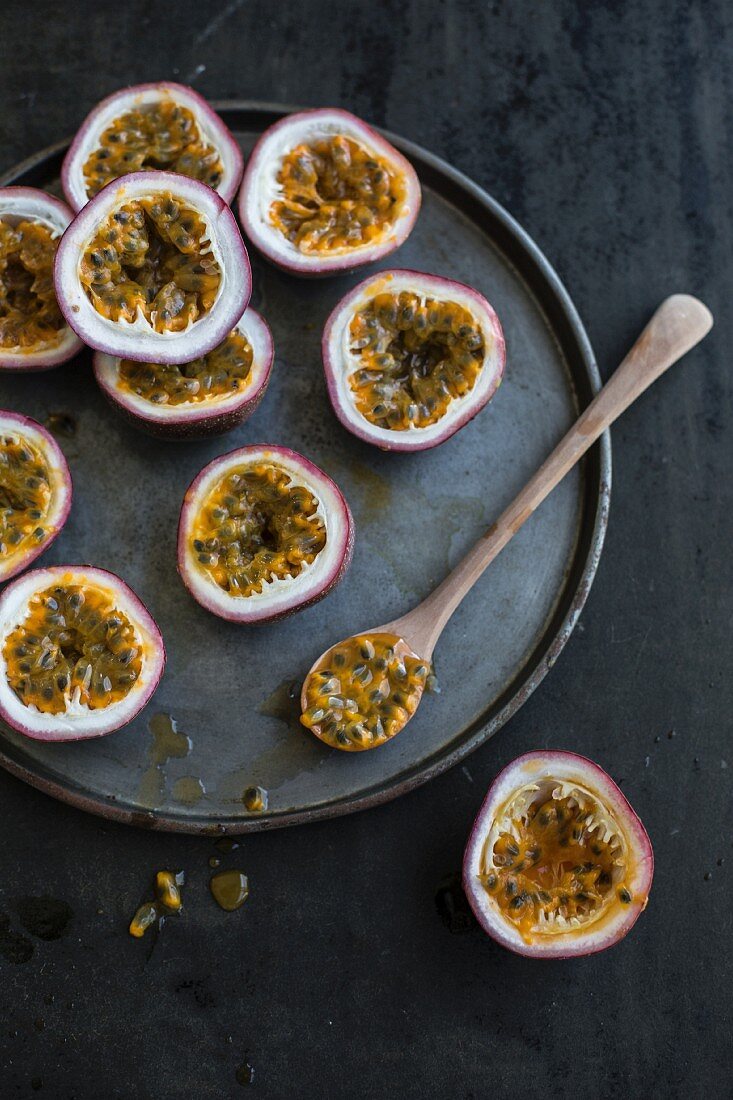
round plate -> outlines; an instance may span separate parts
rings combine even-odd
[[[0,764],[55,797],[107,817],[161,829],[191,832],[244,832],[343,814],[394,798],[455,764],[496,732],[536,688],[561,651],[580,613],[596,569],[606,525],[610,488],[610,443],[605,435],[491,566],[444,632],[434,657],[441,694],[428,695],[405,732],[377,751],[351,755],[327,748],[297,725],[297,687],[312,661],[335,640],[400,615],[430,592],[534,472],[599,386],[598,373],[584,329],[558,277],[528,236],[490,196],[447,164],[406,140],[387,135],[414,163],[423,187],[423,207],[412,235],[389,264],[439,273],[477,287],[496,308],[507,338],[507,373],[494,402],[456,436],[432,451],[409,455],[385,454],[353,438],[337,423],[327,399],[319,348],[321,328],[335,302],[365,274],[307,282],[285,275],[254,256],[254,305],[269,320],[275,340],[276,361],[269,392],[251,421],[226,437],[185,445],[153,441],[126,425],[106,403],[93,381],[89,354],[44,375],[3,376],[1,405],[55,425],[72,469],[75,493],[69,522],[41,564],[89,562],[120,574],[147,604],[162,630],[170,657],[163,681],[147,710],[124,730],[100,740],[66,745],[33,742],[7,729],[0,730]],[[176,573],[176,529],[183,493],[198,469],[242,443],[281,443],[304,453],[336,479],[350,503],[358,526],[354,562],[344,582],[325,601],[279,624],[242,628],[214,618],[190,599]],[[247,154],[260,133],[285,113],[282,107],[228,102],[217,107]],[[19,165],[1,182],[43,187],[56,193],[64,142]],[[241,794],[251,784],[267,788],[270,803],[265,813],[247,813]]]

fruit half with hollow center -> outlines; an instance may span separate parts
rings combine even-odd
[[[267,129],[256,145],[247,165],[239,197],[240,221],[250,241],[272,262],[294,274],[319,276],[348,271],[383,258],[403,244],[413,227],[421,204],[420,185],[412,165],[387,141],[354,115],[342,110],[329,108],[291,114]]]
[[[203,98],[191,88],[179,84],[160,82],[123,88],[100,102],[82,123],[64,159],[61,176],[64,192],[71,207],[77,212],[107,184],[124,175],[147,170],[165,170],[201,181],[216,191],[226,203],[231,203],[241,180],[243,168],[242,154],[229,129]]]
[[[26,568],[51,545],[67,521],[72,499],[72,481],[66,460],[57,442],[40,424],[20,414],[0,410],[0,583],[8,580]]]
[[[355,531],[350,510],[335,482],[309,460],[286,448],[264,445],[242,447],[214,460],[202,470],[186,492],[178,532],[178,568],[185,586],[201,605],[222,618],[241,623],[262,622],[281,618],[324,598],[341,579],[351,559]]]
[[[597,764],[568,751],[526,753],[507,766],[494,781],[480,810],[466,848],[463,869],[463,887],[480,925],[501,944],[516,953],[539,958],[563,958],[596,953],[623,939],[647,905],[653,874],[653,851],[645,828],[616,784]]]
[[[141,601],[120,578],[104,570],[86,566],[61,565],[32,571],[13,581],[0,596],[0,718],[23,735],[42,741],[72,741],[103,736],[130,722],[146,704],[158,685],[166,659],[161,633]]]
[[[185,176],[152,171],[125,176],[107,186],[80,211],[63,236],[56,255],[54,274],[57,298],[65,318],[81,338],[94,349],[127,359],[161,363],[185,363],[206,354],[223,341],[245,311],[251,292],[251,271],[246,250],[231,210],[211,188]]]
[[[53,278],[54,258],[62,235],[73,218],[73,213],[64,203],[40,190],[24,187],[12,186],[0,189],[0,371],[29,371],[49,369],[67,361],[81,349],[83,343],[66,322],[57,302]]]
[[[165,364],[143,363],[98,352],[93,356],[95,377],[105,395],[134,425],[156,437],[189,440],[227,432],[245,421],[257,408],[267,388],[273,360],[273,344],[270,330],[262,317],[249,307],[224,341],[210,352],[187,364]]]
[[[327,320],[322,339],[322,353],[330,401],[339,420],[352,434],[387,451],[418,451],[439,445],[466,424],[492,399],[502,380],[505,364],[505,343],[501,325],[491,305],[476,291],[455,281],[419,272],[395,269],[381,272],[361,282],[340,301]]]

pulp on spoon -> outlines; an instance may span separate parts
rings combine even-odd
[[[404,639],[395,634],[377,632],[356,635],[342,641],[325,652],[314,664],[305,680],[301,694],[302,724],[328,745],[349,752],[362,751],[380,746],[401,731],[418,708],[430,670],[430,665],[413,651]]]

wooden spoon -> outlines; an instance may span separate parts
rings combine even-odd
[[[488,566],[555,487],[606,429],[657,379],[673,364],[704,338],[712,326],[713,318],[706,306],[694,297],[680,294],[671,296],[662,302],[619,367],[539,469],[513,501],[438,587],[414,609],[397,619],[340,642],[328,649],[313,665],[303,686],[300,702],[304,713],[308,706],[307,694],[313,678],[320,670],[333,666],[334,653],[365,637],[388,636],[398,658],[412,657],[429,666],[435,646],[449,618]],[[399,717],[386,735],[356,742],[336,739],[319,725],[308,725],[313,733],[329,744],[352,752],[377,747],[403,728],[416,710],[424,688],[424,680],[412,684],[409,705],[398,709]]]

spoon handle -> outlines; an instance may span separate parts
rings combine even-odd
[[[387,628],[404,637],[419,655],[430,660],[435,644],[450,616],[488,566],[541,503],[605,430],[661,375],[705,336],[713,324],[712,315],[705,305],[692,296],[677,294],[663,301],[620,365],[558,445],[514,500],[439,586],[416,608]]]

